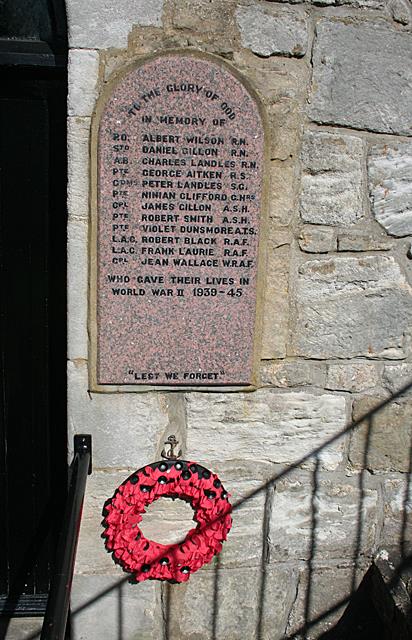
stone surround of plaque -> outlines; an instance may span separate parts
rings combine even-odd
[[[95,194],[92,221],[92,285],[91,290],[92,388],[103,391],[114,386],[130,390],[148,386],[233,387],[253,385],[256,350],[258,287],[259,240],[262,233],[261,211],[263,202],[264,128],[258,100],[237,73],[217,57],[187,52],[173,52],[155,57],[130,67],[113,81],[98,107],[94,127],[95,164],[93,181]]]

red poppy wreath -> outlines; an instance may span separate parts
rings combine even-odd
[[[213,556],[220,552],[232,524],[231,509],[227,493],[217,475],[197,463],[178,460],[165,460],[145,466],[131,475],[115,492],[112,498],[106,501],[103,511],[103,520],[105,544],[107,551],[112,553],[114,561],[122,566],[125,571],[131,573],[131,582],[138,582],[148,579],[166,580],[173,582],[186,582],[191,574],[212,560]],[[145,538],[139,527],[146,507],[161,497],[179,498],[190,503],[195,512],[194,519],[197,523],[197,527],[189,531],[184,541],[176,544],[164,545]]]

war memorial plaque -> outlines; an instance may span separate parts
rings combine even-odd
[[[126,386],[128,391],[141,386],[193,386],[200,387],[245,386],[253,384],[258,287],[258,269],[264,165],[264,129],[259,105],[252,92],[231,69],[217,58],[195,53],[175,52],[155,57],[129,69],[113,82],[97,114],[94,133],[97,157],[94,179],[96,185],[92,232],[94,248],[92,252],[92,387],[105,391],[105,385]]]

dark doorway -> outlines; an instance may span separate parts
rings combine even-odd
[[[7,615],[41,615],[44,611],[52,568],[54,551],[65,495],[67,465],[66,460],[66,235],[66,104],[67,86],[66,43],[62,27],[62,14],[54,2],[23,2],[6,0],[0,7],[0,179],[0,262],[1,286],[0,331],[2,409],[0,421],[0,499],[2,522],[0,529],[0,612]]]

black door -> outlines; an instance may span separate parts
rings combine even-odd
[[[34,43],[3,40],[0,44],[0,113],[0,345],[1,367],[0,462],[0,611],[14,615],[41,614],[44,609],[52,568],[55,544],[64,502],[67,466],[66,459],[66,265],[66,96],[67,90],[65,56],[58,57],[51,51]]]

